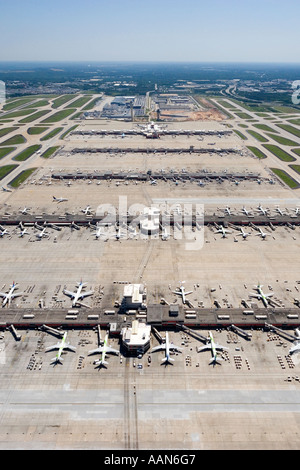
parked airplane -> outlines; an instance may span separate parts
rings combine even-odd
[[[257,208],[258,211],[261,212],[264,216],[268,216],[268,209],[264,209],[261,205],[261,203]]]
[[[300,208],[296,207],[297,208],[293,209],[295,213],[295,215],[300,215]]]
[[[13,191],[9,189],[2,186],[1,187],[2,191],[7,192],[11,192]]]
[[[102,227],[97,225],[94,232],[92,232],[92,236],[93,234],[97,240],[98,239],[102,237],[101,236],[105,235],[102,231]]]
[[[281,210],[279,206],[278,205],[275,209],[276,213],[277,212],[282,216],[286,215],[286,213]]]
[[[40,240],[45,237],[45,238],[49,238],[50,234],[46,232],[47,228],[46,225],[44,228],[39,226],[38,224],[35,224],[35,226],[39,231],[40,229],[40,232],[36,234],[36,237]]]
[[[168,333],[167,331],[166,334],[165,342],[153,348],[152,348],[151,352],[154,352],[160,350],[165,350],[165,358],[161,360],[162,365],[164,363],[168,363],[172,364],[174,362],[174,358],[170,358],[170,350],[175,350],[179,352],[183,351],[181,350],[183,349],[169,342],[169,338]]]
[[[183,298],[182,299],[183,304],[187,303],[186,302],[186,300],[185,296],[190,294],[194,292],[192,291],[190,291],[186,292],[184,287],[181,282],[181,284],[179,288],[176,289],[178,290],[173,291],[174,294],[179,295]]]
[[[105,359],[106,354],[111,354],[109,353],[115,354],[119,354],[119,351],[115,349],[108,346],[108,333],[107,333],[104,340],[103,346],[100,346],[96,349],[89,351],[88,355],[91,355],[97,353],[101,353],[101,359],[99,360],[94,361],[94,364],[100,367],[102,366],[107,367],[108,363]]]
[[[30,235],[29,234],[26,228],[20,228],[20,232],[18,233],[21,238],[26,234],[26,235]]]
[[[25,214],[23,215],[30,213],[28,211],[31,209],[29,208],[24,207],[24,209],[19,211],[20,213]]]
[[[295,331],[295,341],[289,351],[289,354],[300,352],[300,332],[298,328],[296,328]]]
[[[211,349],[212,354],[212,358],[209,363],[210,364],[214,363],[212,364],[218,363],[223,359],[217,355],[217,350],[222,350],[226,349],[227,350],[228,348],[218,344],[214,342],[213,336],[210,330],[208,340],[209,341],[205,346],[198,348],[198,352],[209,349]]]
[[[0,297],[3,297],[2,307],[5,307],[6,303],[9,307],[10,306],[11,300],[19,296],[21,296],[25,294],[23,293],[14,293],[15,289],[17,288],[17,284],[13,283],[10,287],[10,289],[8,293],[4,293],[0,292]]]
[[[222,233],[222,238],[226,238],[226,234],[228,233],[232,233],[232,231],[225,229],[223,225],[219,225],[218,228],[219,229],[215,232],[213,233]]]
[[[87,214],[91,214],[91,208],[90,206],[86,206],[86,208],[81,210],[84,214],[89,215]]]
[[[161,239],[165,241],[168,240],[170,238],[170,234],[168,232],[166,227],[164,227],[163,230],[163,232],[161,236],[163,238]]]
[[[252,215],[252,212],[247,210],[244,206],[241,211],[243,213],[248,216]]]
[[[60,202],[68,201],[68,199],[60,197],[61,198],[55,198],[57,197],[53,196],[53,202],[62,203]]]
[[[51,361],[51,363],[62,363],[63,360],[61,356],[64,350],[70,350],[74,352],[76,351],[76,348],[75,347],[70,345],[70,343],[66,342],[67,334],[67,332],[65,332],[61,341],[54,345],[49,347],[45,350],[46,352],[50,351],[54,349],[58,349],[58,351],[55,357]]]
[[[94,291],[90,291],[84,292],[82,290],[87,284],[80,281],[77,285],[77,290],[76,292],[72,292],[65,289],[63,291],[64,294],[72,298],[72,307],[76,307],[77,305],[88,306],[79,301],[82,300],[86,297],[91,295],[95,292]]]
[[[241,226],[240,231],[240,233],[236,236],[242,236],[245,241],[249,235],[250,237],[251,233],[249,232],[245,232]]]
[[[151,185],[156,185],[157,184],[157,180],[151,179],[150,182]]]
[[[256,234],[256,236],[260,236],[263,238],[261,239],[266,239],[266,237],[271,235],[271,234],[264,232],[263,231],[261,228],[258,228],[259,232],[260,233]]]
[[[273,296],[274,294],[275,293],[264,294],[264,292],[262,290],[263,285],[258,284],[255,288],[257,291],[257,293],[250,293],[249,295],[250,297],[254,297],[262,301],[265,307],[268,307],[270,300],[269,298]]]
[[[0,228],[0,235],[1,239],[4,235],[8,235],[10,232],[6,229]]]

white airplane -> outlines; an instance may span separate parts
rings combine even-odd
[[[46,352],[50,351],[54,349],[58,349],[58,351],[55,357],[51,361],[51,363],[62,363],[63,360],[61,356],[64,350],[70,350],[74,352],[76,351],[76,348],[75,347],[70,345],[70,343],[66,342],[67,334],[67,332],[65,332],[61,341],[54,345],[49,347],[45,350]]]
[[[68,199],[62,197],[58,198],[57,199],[54,195],[53,197],[53,202],[62,203],[60,202],[68,201]]]
[[[97,353],[101,353],[101,359],[99,360],[94,361],[94,364],[100,367],[102,366],[107,367],[108,363],[105,359],[106,354],[110,354],[110,353],[119,355],[119,351],[115,349],[108,346],[108,333],[107,333],[104,340],[103,346],[100,346],[96,349],[89,351],[88,355],[91,355]]]
[[[275,293],[264,294],[264,292],[262,290],[263,285],[258,284],[255,288],[257,291],[257,293],[250,293],[249,295],[250,297],[254,297],[262,301],[265,307],[268,307],[269,303],[269,298],[273,296],[274,294]]]
[[[186,292],[184,287],[181,282],[181,284],[179,288],[176,289],[178,290],[173,291],[174,294],[179,295],[183,298],[182,299],[183,304],[187,303],[186,302],[186,300],[185,296],[190,294],[194,292],[192,291],[188,291]]]
[[[198,348],[198,352],[208,349],[211,349],[212,354],[212,358],[209,363],[210,364],[215,363],[213,364],[218,363],[222,360],[217,354],[217,350],[222,350],[226,349],[227,350],[229,348],[220,345],[214,342],[213,336],[210,330],[208,340],[209,341],[205,346]]]
[[[77,305],[88,306],[79,301],[82,300],[86,297],[91,295],[95,292],[93,291],[89,291],[85,292],[81,290],[87,285],[87,284],[80,281],[77,285],[77,290],[76,292],[72,292],[65,289],[63,291],[64,294],[72,298],[72,307],[76,307]]]
[[[84,214],[89,215],[87,214],[91,214],[91,208],[90,206],[86,206],[86,208],[81,210]]]
[[[219,225],[218,228],[219,229],[215,232],[213,233],[222,233],[222,238],[226,238],[226,234],[228,233],[232,233],[232,231],[225,229],[223,225]]]
[[[244,206],[241,211],[243,213],[248,216],[252,214],[252,212],[247,210]]]
[[[277,212],[282,216],[286,215],[286,213],[281,210],[279,206],[278,205],[275,209],[276,213]]]
[[[295,341],[289,351],[289,354],[300,352],[300,333],[299,329],[296,328],[295,331]]]
[[[268,216],[268,209],[264,209],[261,205],[261,203],[257,208],[257,210],[263,214],[263,215]]]
[[[168,232],[166,227],[164,227],[163,230],[163,232],[161,236],[163,238],[161,239],[165,241],[167,240],[171,237],[170,236],[169,232]]]
[[[236,236],[242,236],[245,241],[249,235],[250,237],[251,233],[249,232],[245,232],[241,226],[240,231],[240,233]]]
[[[122,233],[120,228],[119,227],[118,229],[115,236],[118,241],[120,239],[126,237],[126,236],[123,232]]]
[[[295,209],[292,210],[295,212],[295,215],[299,215],[300,213],[300,208],[296,207]]]
[[[10,289],[8,293],[4,293],[0,292],[0,297],[3,297],[2,307],[5,307],[6,303],[9,307],[10,306],[11,300],[19,296],[26,295],[23,293],[14,293],[15,289],[17,288],[17,284],[13,283],[10,287]]]
[[[6,229],[0,229],[0,236],[1,238],[5,235],[9,234],[10,232]]]
[[[264,232],[263,231],[261,228],[258,228],[259,232],[260,233],[256,234],[256,236],[260,236],[263,238],[261,239],[266,239],[267,236],[271,236],[271,234]]]
[[[30,208],[24,207],[24,209],[19,211],[19,212],[23,214],[27,214],[30,212],[27,212],[31,209]]]
[[[169,342],[169,338],[168,333],[167,331],[166,334],[165,342],[153,348],[152,348],[151,352],[154,352],[160,350],[165,350],[165,358],[161,360],[162,365],[164,363],[168,363],[172,364],[174,361],[174,359],[170,357],[170,350],[175,350],[179,352],[183,351],[181,350],[183,349]]]
[[[96,226],[96,228],[94,232],[92,232],[92,235],[94,235],[96,239],[102,238],[100,237],[104,235],[104,233],[102,231],[102,227],[100,226]]]
[[[13,191],[9,189],[2,186],[1,187],[2,191],[7,192],[11,192]]]
[[[40,232],[36,234],[36,237],[40,240],[45,237],[45,238],[49,238],[49,233],[47,233],[47,227],[45,227],[43,228],[36,224],[35,223],[35,227],[39,230],[40,230]]]
[[[29,234],[26,228],[22,228],[21,226],[20,231],[19,233],[18,233],[21,238],[25,235],[29,235]]]
[[[233,215],[233,212],[232,214],[231,210],[229,206],[227,206],[223,209],[225,214],[229,215]]]
[[[151,185],[157,185],[157,180],[151,179],[150,182]]]

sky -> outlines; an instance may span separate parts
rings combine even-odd
[[[1,36],[0,61],[139,61],[172,62],[273,62],[300,63],[300,0],[112,0],[0,0],[0,14]]]

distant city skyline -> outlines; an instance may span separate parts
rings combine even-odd
[[[0,0],[2,46],[0,53],[0,61],[84,61],[99,62],[103,61],[204,62],[255,62],[300,63],[299,51],[300,37],[299,21],[300,13],[300,2],[296,0],[250,0],[212,0],[208,2],[191,0],[152,0],[148,2],[137,0],[84,0],[52,0],[48,2],[36,0]]]

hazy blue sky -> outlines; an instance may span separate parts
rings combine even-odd
[[[0,0],[1,47],[0,52],[0,61],[15,60],[37,60],[104,61],[108,60],[139,61],[215,61],[300,62],[300,0],[113,0]]]

